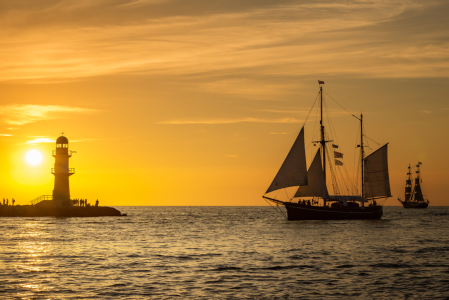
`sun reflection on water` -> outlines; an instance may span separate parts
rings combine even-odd
[[[48,224],[32,222],[21,223],[23,224],[18,223],[13,237],[17,243],[14,247],[18,250],[15,254],[15,259],[10,260],[16,273],[20,276],[16,279],[18,290],[15,296],[25,299],[44,295],[41,294],[53,290],[52,280],[54,276],[54,259],[51,254],[53,249],[52,238],[53,240],[52,228],[48,228]]]

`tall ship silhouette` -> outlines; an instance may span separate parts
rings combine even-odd
[[[412,181],[411,168],[409,163],[407,176],[406,183],[405,187],[404,200],[398,199],[398,201],[402,204],[404,208],[427,208],[429,204],[428,199],[425,199],[423,193],[421,183],[422,185],[422,179],[420,173],[420,168],[421,162],[418,162],[417,166],[416,176],[413,189],[412,188]]]
[[[388,168],[388,143],[382,146],[366,156],[367,138],[371,140],[364,134],[363,115],[357,117],[345,109],[351,116],[359,120],[359,125],[354,127],[360,131],[360,140],[357,146],[360,150],[358,173],[362,176],[355,176],[359,179],[350,178],[344,166],[343,154],[339,148],[335,131],[331,121],[327,122],[329,129],[325,128],[325,121],[323,117],[323,111],[328,112],[327,106],[323,99],[323,81],[318,81],[320,88],[319,92],[311,111],[319,98],[319,138],[310,144],[319,146],[308,169],[306,163],[306,147],[304,134],[307,118],[293,145],[275,177],[263,197],[271,204],[275,204],[283,215],[285,211],[278,208],[285,206],[288,220],[316,220],[349,219],[380,219],[383,214],[383,203],[387,198],[391,197]],[[333,194],[330,194],[327,181],[331,182]],[[282,195],[287,195],[287,199],[280,199]],[[295,192],[289,195],[287,190]],[[341,105],[329,96],[333,100],[341,107]]]

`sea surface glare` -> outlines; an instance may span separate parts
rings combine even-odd
[[[0,218],[0,299],[7,299],[186,299],[321,299],[325,298],[382,299],[449,299],[449,207],[431,207],[421,210],[405,209],[401,207],[384,207],[384,217],[380,220],[326,221],[287,221],[271,207],[116,207],[129,217],[75,218]]]

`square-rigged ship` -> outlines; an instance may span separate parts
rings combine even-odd
[[[378,203],[379,199],[386,199],[391,196],[388,169],[388,143],[366,156],[364,151],[363,114],[359,118],[351,114],[360,121],[360,155],[361,177],[361,194],[356,188],[354,193],[344,195],[339,192],[338,181],[333,170],[343,164],[341,160],[335,159],[342,157],[342,153],[334,151],[339,145],[331,144],[330,133],[326,132],[323,120],[323,91],[322,87],[323,81],[319,81],[320,89],[320,140],[312,143],[319,143],[320,145],[310,166],[307,171],[304,135],[304,125],[280,169],[263,197],[277,205],[285,206],[288,220],[320,220],[353,219],[380,219],[383,214],[383,207]],[[286,201],[278,199],[270,194],[290,187],[297,187],[296,194]],[[330,195],[326,183],[326,160],[328,158],[334,195]]]
[[[422,181],[419,168],[422,163],[418,161],[417,168],[414,188],[412,189],[412,185],[411,168],[409,164],[408,170],[405,188],[404,200],[402,201],[399,197],[398,200],[402,204],[404,208],[427,208],[429,204],[428,199],[425,199],[423,193],[421,185]]]

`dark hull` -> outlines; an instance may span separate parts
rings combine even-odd
[[[383,210],[382,206],[366,207],[354,207],[356,208],[342,207],[336,208],[312,206],[301,204],[286,202],[281,203],[286,207],[287,210],[288,220],[336,220],[359,219],[380,219],[383,214]]]
[[[83,207],[74,206],[76,207],[63,207],[59,208],[55,207],[45,207],[37,205],[11,206],[5,206],[1,205],[0,208],[0,217],[92,217],[115,216],[122,216],[121,212],[114,208],[101,206],[97,207],[93,206]]]
[[[426,202],[404,202],[399,200],[402,204],[404,208],[426,208],[428,207],[428,203]]]

